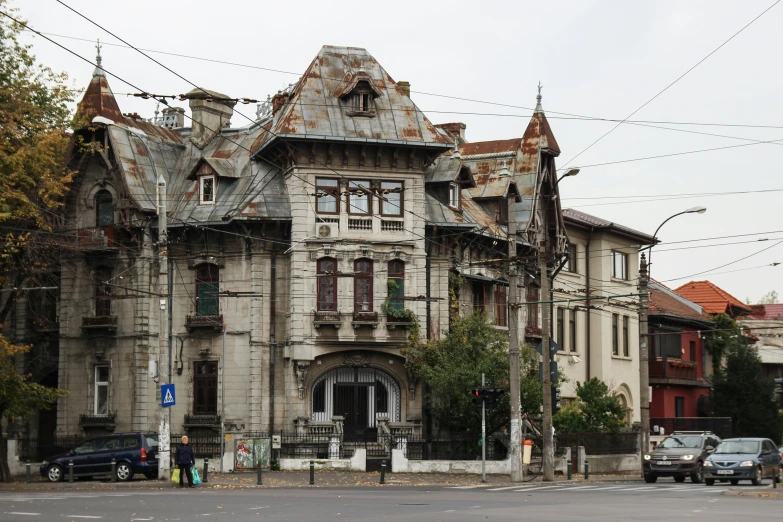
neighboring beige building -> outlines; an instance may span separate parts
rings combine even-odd
[[[637,248],[651,237],[579,212],[560,210],[554,159],[561,153],[540,103],[520,139],[468,143],[461,123],[433,125],[412,101],[407,82],[396,82],[365,49],[324,46],[296,85],[274,96],[257,120],[231,128],[235,98],[197,88],[187,94],[193,125],[186,126],[181,108],[167,108],[159,122],[122,114],[99,63],[79,107],[91,126],[76,133],[94,148],[72,150],[70,160],[76,174],[64,215],[73,248],[63,249],[59,303],[58,385],[71,393],[56,405],[56,434],[64,435],[118,431],[156,431],[162,411],[157,386],[168,381],[164,288],[159,261],[164,245],[172,263],[171,360],[178,404],[171,408],[173,432],[267,433],[271,432],[340,433],[347,439],[372,437],[377,432],[425,434],[430,430],[420,380],[406,370],[400,348],[417,324],[423,338],[438,339],[447,331],[454,310],[484,309],[500,330],[509,330],[508,275],[505,264],[492,261],[508,255],[507,222],[516,219],[520,283],[520,339],[534,344],[541,338],[540,307],[523,304],[540,299],[535,247],[545,238],[555,261],[555,299],[587,292],[596,300],[575,302],[566,313],[575,319],[576,346],[560,343],[567,351],[558,357],[572,383],[595,376],[610,382],[638,417],[638,332],[633,298],[606,296],[636,293]],[[162,244],[158,216],[158,190],[167,210],[168,242]],[[576,273],[560,270],[569,242],[575,246]],[[612,355],[613,313],[619,316],[619,353]],[[456,277],[464,279],[456,308],[450,297]],[[558,309],[570,307],[556,304],[552,325],[556,337]],[[572,335],[567,323],[562,336]]]

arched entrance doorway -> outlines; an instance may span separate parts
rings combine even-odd
[[[314,382],[311,395],[311,420],[316,421],[328,421],[334,416],[344,416],[344,440],[363,440],[374,437],[377,433],[377,418],[388,417],[390,422],[399,422],[401,414],[401,398],[400,387],[394,378],[382,370],[362,367],[335,368],[326,372]]]

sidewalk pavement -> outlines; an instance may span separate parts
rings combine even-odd
[[[197,488],[275,488],[340,487],[383,487],[380,483],[380,472],[366,472],[318,471],[315,474],[315,485],[309,486],[309,471],[262,471],[262,486],[257,486],[257,475],[255,471],[232,473],[208,473],[208,483],[203,483]],[[31,483],[25,483],[25,476],[16,477],[14,482],[0,483],[0,491],[18,490],[119,489],[154,489],[175,488],[179,485],[168,481],[137,478],[129,482],[112,482],[107,479],[99,479],[87,481],[76,480],[72,483],[67,482],[51,483],[38,476],[34,476]],[[487,475],[487,482],[482,484],[480,475],[443,473],[385,473],[385,486],[410,487],[506,486],[510,483],[507,475]],[[642,480],[638,475],[591,475],[587,482],[582,475],[572,477],[571,483],[628,482]],[[538,477],[531,481],[519,485],[541,485],[542,479]],[[555,483],[564,483],[568,482],[565,476],[557,476]]]
[[[765,488],[761,490],[751,489],[729,489],[722,492],[722,496],[743,497],[752,497],[779,500],[783,500],[783,484],[779,484],[777,488]]]

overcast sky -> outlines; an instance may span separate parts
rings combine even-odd
[[[568,1],[334,2],[301,0],[296,2],[135,0],[131,2],[66,0],[68,4],[137,47],[248,65],[241,67],[159,54],[151,55],[197,85],[233,96],[263,99],[296,80],[324,44],[366,47],[396,81],[410,81],[413,99],[434,123],[466,122],[469,142],[520,137],[527,124],[539,80],[543,85],[543,104],[561,149],[560,168],[616,124],[611,122],[565,118],[558,113],[622,120],[696,64],[771,5],[776,0],[707,1]],[[560,184],[564,205],[650,233],[668,216],[694,206],[707,206],[707,213],[678,216],[661,230],[654,256],[653,277],[675,287],[692,280],[708,279],[743,300],[748,297],[754,302],[773,288],[783,295],[783,266],[766,266],[783,260],[783,194],[783,133],[782,4],[777,5],[630,119],[666,129],[623,124],[568,165],[584,167],[579,175]],[[102,39],[104,68],[149,92],[178,95],[193,87],[131,49],[109,45],[118,41],[53,0],[10,0],[37,31],[79,38]],[[76,88],[87,86],[93,67],[39,37],[26,36],[41,62],[69,74]],[[117,94],[121,110],[152,117],[156,103]],[[53,36],[61,44],[93,60],[94,43]],[[728,149],[605,165],[597,164],[720,147]],[[110,75],[109,82],[115,94],[135,91]],[[741,234],[748,236],[704,241],[696,240]],[[235,114],[232,125],[244,125],[248,121]],[[254,105],[238,107],[252,117]],[[267,72],[256,67],[296,73]],[[729,265],[701,275],[682,277]],[[681,125],[685,122],[722,125]],[[782,140],[779,144],[752,141]]]

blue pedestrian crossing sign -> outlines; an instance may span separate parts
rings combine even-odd
[[[161,386],[161,399],[162,407],[170,407],[176,404],[175,384],[166,384]]]

